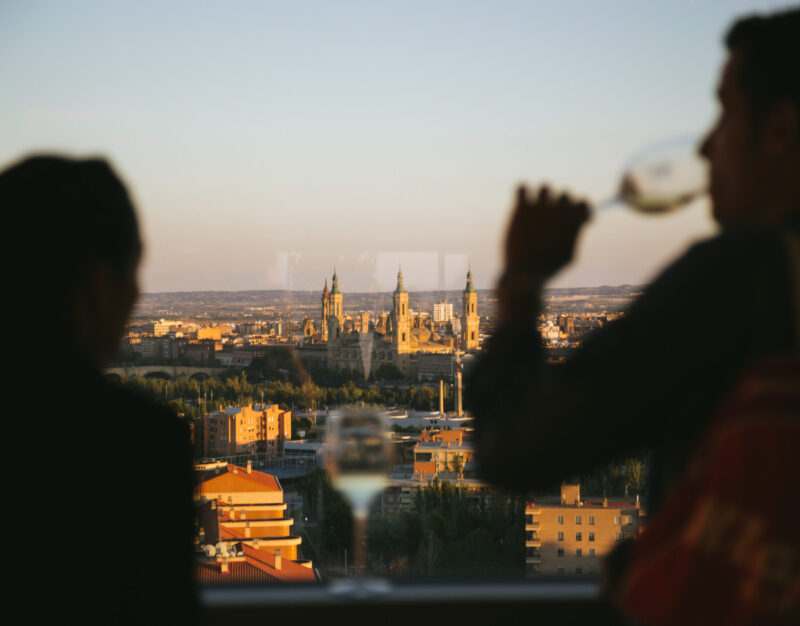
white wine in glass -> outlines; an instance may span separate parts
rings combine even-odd
[[[639,212],[649,214],[663,214],[684,207],[697,198],[707,194],[708,178],[706,162],[698,154],[698,141],[696,137],[680,137],[652,145],[634,156],[625,168],[617,192],[615,196],[594,206],[596,212],[603,211],[621,203]]]

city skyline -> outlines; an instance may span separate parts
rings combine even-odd
[[[48,2],[0,4],[0,74],[4,115],[0,122],[0,165],[35,151],[108,156],[128,185],[140,213],[145,249],[140,281],[143,292],[264,289],[317,290],[317,278],[336,264],[352,292],[390,291],[397,264],[402,264],[409,290],[458,289],[471,261],[477,289],[491,288],[500,270],[500,244],[516,184],[547,182],[598,202],[612,194],[624,162],[641,148],[666,137],[705,132],[715,115],[714,91],[724,52],[721,37],[736,15],[788,6],[786,2],[674,3],[657,7],[626,1],[603,4],[579,1],[569,7],[520,2],[380,5],[357,2],[295,6],[272,3],[75,4]],[[595,217],[580,245],[577,264],[553,282],[554,287],[644,283],[691,240],[714,232],[703,200],[680,214],[654,220],[619,209]]]

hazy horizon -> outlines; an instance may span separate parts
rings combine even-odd
[[[139,211],[146,251],[140,275],[142,292],[277,290],[318,291],[337,266],[342,292],[392,291],[401,264],[409,291],[460,290],[471,265],[476,287],[491,289],[500,271],[502,237],[516,184],[545,182],[598,202],[613,194],[623,165],[632,154],[660,139],[697,133],[698,139],[714,120],[716,79],[725,55],[722,36],[736,16],[791,5],[780,1],[642,3],[638,1],[535,3],[520,0],[378,3],[354,1],[301,3],[257,2],[13,2],[0,0],[0,105],[0,168],[33,151],[107,156],[128,185]],[[596,217],[581,240],[576,264],[553,280],[555,286],[645,283],[693,240],[715,232],[703,199],[685,211],[662,218],[643,217],[619,208]]]
[[[167,294],[178,295],[185,293],[256,293],[264,292],[269,293],[299,293],[314,294],[322,292],[322,288],[309,290],[301,289],[212,289],[182,290],[151,292],[141,292],[140,296],[150,296]],[[648,284],[626,284],[610,285],[606,284],[602,285],[562,287],[550,286],[545,287],[543,291],[560,291],[590,289],[616,289],[628,287],[633,288],[645,288]],[[420,293],[436,293],[459,294],[464,290],[453,289],[441,290],[437,289],[419,290],[406,289],[409,294]],[[341,292],[345,295],[349,294],[356,295],[392,294],[393,290],[387,291],[357,291]],[[476,287],[476,291],[493,291],[495,287]]]

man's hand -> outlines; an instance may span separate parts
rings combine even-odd
[[[505,254],[506,272],[524,272],[534,274],[543,279],[549,278],[571,260],[577,235],[581,227],[589,219],[589,209],[585,202],[572,200],[566,193],[555,198],[546,187],[541,187],[535,199],[529,199],[526,186],[520,186],[517,193],[517,199],[506,239]]]
[[[587,203],[573,200],[565,193],[555,198],[545,186],[540,189],[535,199],[529,199],[526,187],[520,186],[506,238],[505,251],[505,273],[499,288],[501,318],[508,319],[526,314],[535,300],[535,289],[572,259],[576,238],[582,226],[589,219],[589,209]]]

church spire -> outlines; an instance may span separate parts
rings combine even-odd
[[[336,294],[340,293],[338,282],[338,279],[336,271],[336,267],[334,265],[334,269],[332,279],[332,283],[331,294]]]
[[[467,280],[466,286],[464,292],[467,293],[474,293],[475,291],[471,269],[470,267],[466,276]]]
[[[400,265],[397,277],[397,285],[395,293],[405,293],[406,291],[404,284],[404,280],[401,267]]]

